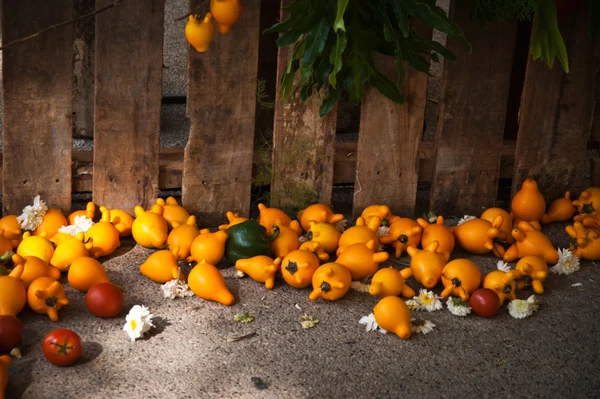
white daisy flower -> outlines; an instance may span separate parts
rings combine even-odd
[[[195,294],[190,290],[188,285],[183,282],[179,279],[174,279],[161,286],[163,293],[165,299],[170,299],[190,297]]]
[[[304,314],[304,315],[300,317],[299,321],[303,329],[306,329],[315,327],[319,322],[319,320],[313,317],[306,314]]]
[[[435,324],[428,320],[420,319],[422,318],[411,318],[411,331],[414,333],[420,333],[424,334],[424,335],[429,333],[432,332],[435,327]]]
[[[420,302],[418,300],[414,299],[408,299],[410,300],[406,300],[405,302],[410,310],[422,310],[422,306]]]
[[[509,264],[501,260],[497,262],[497,270],[503,271],[504,272],[508,272],[512,270]]]
[[[361,292],[369,292],[369,285],[364,283],[361,281],[352,281],[350,287],[355,290]]]
[[[23,210],[23,212],[17,219],[21,226],[23,230],[33,231],[42,223],[44,215],[47,213],[48,208],[44,201],[40,199],[39,194],[34,198],[33,205],[27,205]]]
[[[469,215],[465,215],[458,221],[457,226],[468,221],[477,218],[474,216]]]
[[[132,342],[140,338],[154,326],[152,320],[153,316],[146,306],[134,305],[126,317],[126,322],[123,329],[128,335]]]
[[[531,295],[527,300],[528,303],[533,311],[538,311],[539,307],[539,302],[536,296],[535,295]]]
[[[513,318],[522,319],[531,316],[533,313],[533,309],[531,305],[527,300],[516,299],[511,301],[508,305],[508,309],[509,313]]]
[[[450,296],[446,303],[448,310],[454,315],[464,317],[471,313],[471,308],[468,302],[463,301],[461,298],[455,297]]]
[[[347,223],[348,223],[347,219],[343,219],[335,224],[335,228],[340,232],[344,232],[346,228]]]
[[[373,313],[372,313],[367,316],[363,316],[359,321],[359,324],[367,326],[366,327],[366,331],[368,332],[373,331],[377,331],[377,330],[381,333],[385,334],[388,332],[387,331],[380,327],[376,321]]]
[[[377,234],[377,237],[380,237],[387,236],[389,231],[389,226],[380,226],[376,234]]]
[[[426,310],[430,312],[442,309],[443,307],[439,296],[435,295],[432,291],[428,291],[427,289],[420,289],[418,297],[414,297],[421,306],[421,310]]]
[[[94,224],[93,220],[88,218],[85,216],[76,216],[73,225],[63,226],[57,231],[59,232],[69,234],[73,236],[77,236],[77,234],[81,232],[86,233],[89,228]]]
[[[558,249],[559,259],[556,265],[550,268],[550,271],[555,274],[562,274],[566,275],[571,274],[580,269],[579,258],[575,255],[568,249]]]

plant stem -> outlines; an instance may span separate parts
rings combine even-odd
[[[194,14],[199,11],[204,6],[205,6],[208,1],[209,0],[205,0],[197,7],[196,7],[193,9],[188,13],[180,17],[175,19],[174,21],[179,21],[184,19],[193,14]]]

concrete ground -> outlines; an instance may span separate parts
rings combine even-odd
[[[227,284],[236,297],[236,303],[229,307],[195,297],[165,301],[159,286],[139,274],[139,266],[151,252],[138,246],[104,262],[110,279],[125,288],[125,309],[119,317],[107,320],[95,318],[85,310],[84,295],[67,288],[71,304],[60,312],[60,321],[54,324],[44,317],[25,310],[20,316],[25,326],[24,358],[15,360],[10,370],[7,398],[131,398],[255,398],[340,398],[361,397],[384,398],[417,397],[538,397],[572,398],[600,397],[600,289],[600,268],[590,262],[583,263],[580,271],[568,276],[551,275],[545,284],[547,292],[540,297],[540,310],[531,317],[519,320],[510,317],[505,307],[491,320],[472,315],[461,319],[445,310],[418,315],[434,322],[436,329],[428,335],[417,334],[405,341],[392,334],[369,333],[358,322],[361,317],[370,313],[377,300],[366,293],[351,291],[337,302],[308,301],[309,290],[296,290],[279,281],[271,292],[252,280],[233,278],[233,268],[223,269]],[[47,332],[60,326],[75,330],[84,340],[84,357],[72,367],[60,368],[45,361],[39,343]],[[132,343],[122,329],[126,312],[135,304],[147,305],[155,317],[156,328],[148,338]],[[546,230],[555,244],[562,248],[568,245],[568,239],[561,225]],[[472,256],[484,272],[492,270],[498,260],[492,256]],[[305,313],[319,319],[319,324],[311,329],[302,329],[297,319]],[[234,315],[243,312],[254,314],[255,322],[243,324],[233,321]],[[238,341],[227,340],[252,333],[257,335]],[[527,298],[532,292],[520,291],[519,298]],[[465,256],[456,250],[453,257]]]

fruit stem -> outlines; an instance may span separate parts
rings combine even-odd
[[[184,19],[190,16],[191,15],[196,14],[205,6],[208,1],[209,0],[205,0],[197,7],[196,7],[193,9],[188,13],[174,20],[176,22]]]

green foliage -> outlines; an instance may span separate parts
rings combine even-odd
[[[257,102],[260,108],[265,109],[274,109],[274,101],[267,101],[268,96],[266,86],[266,79],[260,77],[257,81],[257,90],[256,92]]]
[[[499,19],[511,19],[515,17],[520,20],[525,21],[531,21],[535,12],[539,6],[539,0],[470,0],[473,13],[477,19],[483,22],[490,22]]]
[[[430,60],[439,61],[438,54],[452,60],[456,56],[439,43],[420,36],[412,27],[412,21],[416,20],[445,34],[452,39],[469,45],[460,27],[448,19],[444,11],[431,0],[296,0],[286,9],[290,17],[265,31],[280,33],[277,43],[279,47],[292,47],[292,54],[287,68],[281,77],[280,94],[285,101],[297,95],[304,102],[314,94],[323,95],[319,115],[324,116],[330,112],[344,89],[354,104],[361,103],[367,83],[372,85],[385,96],[400,105],[404,102],[403,88],[405,61],[414,68],[429,74]],[[394,56],[399,78],[395,83],[378,70],[372,58],[373,53]],[[300,75],[295,81],[296,74]]]
[[[558,58],[565,72],[569,73],[568,58],[567,50],[558,26],[557,13],[555,0],[541,0],[540,5],[535,15],[535,23],[530,45],[531,53],[534,60],[540,59],[552,68],[554,64],[555,58]]]

